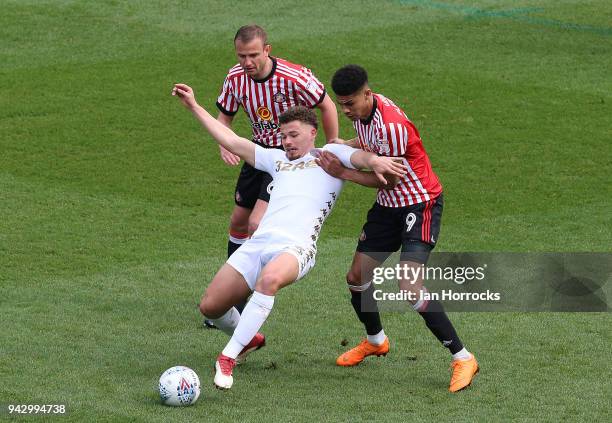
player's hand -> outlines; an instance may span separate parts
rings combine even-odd
[[[194,92],[192,88],[185,84],[178,83],[174,85],[171,94],[173,96],[177,96],[180,100],[183,105],[190,110],[195,108],[198,104],[195,99]]]
[[[388,183],[387,179],[385,178],[385,174],[400,177],[404,176],[407,172],[407,168],[400,159],[392,157],[379,156],[375,156],[369,163],[370,168],[374,171],[377,177],[383,184],[387,185]]]
[[[345,145],[354,148],[359,148],[358,138],[349,139],[347,140],[339,138],[334,138],[336,139],[329,140],[328,143],[332,143]]]
[[[342,175],[345,169],[346,169],[336,155],[328,151],[322,150],[319,153],[319,157],[315,159],[316,162],[325,172],[334,177],[342,179]]]
[[[239,164],[240,162],[240,157],[232,153],[223,147],[219,146],[220,150],[220,154],[223,161],[228,165],[235,166]]]

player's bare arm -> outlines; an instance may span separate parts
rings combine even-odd
[[[359,148],[359,144],[358,139],[357,137],[347,140],[345,140],[344,144],[350,147],[355,148]]]
[[[339,130],[337,113],[335,104],[327,94],[326,94],[322,102],[317,106],[321,112],[321,118],[323,127],[327,142],[331,142],[334,140],[338,139],[338,134]]]
[[[385,175],[390,175],[400,177],[404,176],[407,172],[407,168],[402,161],[395,157],[379,156],[375,154],[361,150],[357,150],[350,156],[351,163],[358,169],[362,169],[366,168],[371,169],[382,183],[386,185],[388,182],[384,176]]]
[[[347,140],[346,140],[339,138],[330,141],[328,142],[339,144],[346,145],[353,148],[359,148],[359,144],[358,139],[357,137]]]
[[[220,151],[220,155],[224,163],[228,165],[235,166],[240,164],[240,157],[232,153],[220,145],[219,147]],[[229,115],[222,112],[219,112],[217,119],[220,122],[225,126],[231,129],[232,123],[235,115]]]
[[[361,185],[374,188],[392,189],[406,172],[405,166],[392,160],[387,157],[378,157],[370,153],[358,152],[367,154],[359,157],[354,161],[355,152],[351,157],[351,162],[358,168],[377,168],[379,173],[347,168],[341,162],[333,153],[326,151],[322,151],[317,160],[318,165],[329,174],[340,179],[348,180]],[[372,159],[368,155],[374,156]]]
[[[201,106],[197,102],[195,98],[193,89],[187,85],[183,84],[175,84],[172,90],[172,95],[178,97],[182,103],[200,122],[216,141],[222,147],[237,155],[250,164],[254,166],[255,158],[255,144],[244,138],[238,136],[230,129],[213,117]]]

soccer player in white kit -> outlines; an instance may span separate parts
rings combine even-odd
[[[239,136],[215,119],[196,102],[192,88],[184,84],[176,84],[172,91],[193,114],[220,145],[256,168],[268,172],[273,178],[274,185],[268,208],[258,228],[250,239],[227,260],[208,286],[200,304],[200,311],[231,338],[216,361],[214,383],[219,389],[229,389],[233,383],[233,369],[238,358],[265,345],[265,338],[258,332],[272,310],[276,293],[282,288],[300,279],[314,266],[318,236],[324,222],[330,213],[343,185],[343,181],[328,174],[317,164],[317,156],[326,154],[316,149],[314,143],[317,132],[317,117],[311,109],[300,106],[287,110],[279,119],[284,151],[263,148]],[[389,183],[384,177],[396,177],[405,175],[406,167],[392,159],[342,145],[328,144],[322,149],[333,152],[347,168],[371,168],[369,186],[377,179],[381,186]],[[233,305],[252,294],[241,316]]]

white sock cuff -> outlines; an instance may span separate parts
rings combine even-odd
[[[274,304],[275,296],[271,296],[260,293],[261,292],[254,291],[251,297],[250,302],[251,302],[269,310],[271,310],[272,309]]]
[[[244,237],[236,237],[230,234],[229,237],[230,242],[240,245],[244,244],[248,239],[248,235],[247,235]]]
[[[363,292],[369,288],[372,282],[371,281],[367,283],[362,285],[354,285],[348,284],[349,290],[355,292]]]
[[[240,320],[240,314],[236,308],[232,307],[222,316],[216,319],[211,319],[214,324],[222,331],[231,337]]]
[[[367,340],[372,344],[377,345],[381,345],[384,343],[386,336],[383,329],[380,332],[374,335],[367,335]]]
[[[458,352],[454,354],[452,354],[452,358],[455,360],[469,360],[472,356],[470,352],[464,347],[463,349]]]
[[[414,304],[412,306],[415,311],[421,311],[428,302],[428,301],[421,298],[427,291],[425,287],[423,287],[420,292],[419,295],[419,300]]]

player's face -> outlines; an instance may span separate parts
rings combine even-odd
[[[360,119],[367,119],[371,112],[372,104],[372,91],[368,88],[364,88],[351,95],[344,96],[336,95],[336,101],[340,108],[347,118],[353,121]]]
[[[236,40],[235,45],[236,53],[240,64],[242,68],[251,78],[260,79],[265,77],[265,70],[271,48],[267,43],[265,46],[263,40],[259,38],[255,38],[248,42],[244,43],[240,39]]]
[[[307,153],[314,148],[314,141],[318,130],[312,126],[300,121],[293,121],[287,123],[281,124],[280,130],[283,148],[285,149],[286,155],[289,160],[294,160],[304,156]]]

